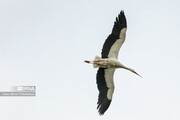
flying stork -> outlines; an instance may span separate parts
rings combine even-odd
[[[94,64],[93,65],[94,68],[99,68],[97,72],[97,76],[96,77],[97,81],[97,85],[99,92],[98,100],[97,104],[98,104],[97,108],[100,115],[103,115],[108,108],[111,102],[114,90],[114,88],[113,75],[116,68],[123,68],[132,72],[141,77],[134,69],[127,67],[122,64],[118,61],[118,56],[119,50],[124,42],[125,41],[127,25],[126,18],[123,11],[122,10],[116,19],[113,27],[112,32],[108,37],[105,42],[102,49],[101,56],[102,57],[96,56],[95,59],[93,61],[89,61],[87,60],[83,62]]]

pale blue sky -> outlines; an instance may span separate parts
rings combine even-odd
[[[179,75],[180,59],[180,33],[180,2],[177,0],[153,0],[149,1],[139,0],[108,0],[35,0],[27,1],[23,0],[0,0],[0,90],[7,90],[10,86],[31,85],[35,85],[37,89],[37,97],[0,97],[0,119],[5,120],[103,120],[180,120],[180,77]],[[116,70],[114,77],[115,83],[115,91],[111,105],[104,116],[99,116],[96,107],[98,92],[96,85],[96,75],[97,69],[82,62],[86,59],[93,59],[96,55],[100,55],[103,43],[112,30],[115,17],[119,14],[120,10],[124,10],[126,15],[128,28],[125,42],[120,51],[119,60],[125,65],[134,69],[144,77],[142,79],[128,71],[121,69]]]

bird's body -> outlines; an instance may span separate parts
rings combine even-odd
[[[119,59],[111,58],[101,58],[98,56],[96,56],[94,60],[95,61],[90,62],[92,61],[84,61],[88,63],[88,62],[92,63],[94,68],[102,67],[103,68],[112,68],[116,69],[117,68],[121,68],[125,67],[125,66],[121,64],[118,60]]]
[[[97,72],[97,77],[96,75],[97,82],[97,86],[99,91],[98,104],[97,108],[99,112],[100,115],[103,115],[104,113],[108,108],[111,102],[114,90],[114,84],[113,77],[115,69],[119,68],[123,68],[132,72],[140,76],[140,75],[136,73],[133,69],[130,68],[125,66],[118,61],[118,57],[119,51],[121,47],[125,40],[126,35],[126,31],[127,27],[126,18],[123,11],[122,10],[114,23],[113,29],[111,34],[109,35],[104,44],[103,47],[101,55],[101,57],[97,56],[95,58],[93,61],[86,61],[84,62],[93,64],[94,68],[99,68]]]

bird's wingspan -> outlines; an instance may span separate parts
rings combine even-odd
[[[126,31],[127,25],[126,18],[123,11],[122,10],[118,16],[117,18],[116,16],[116,22],[115,20],[114,25],[112,31],[112,32],[108,37],[105,42],[103,46],[102,52],[101,55],[102,53],[102,58],[116,58],[117,60],[118,56],[119,50],[124,42],[125,41]]]
[[[115,69],[111,68],[99,68],[97,74],[97,85],[99,92],[98,103],[96,104],[98,104],[97,108],[99,112],[100,115],[103,115],[108,108],[111,102],[113,93],[114,91],[114,86],[113,77]]]

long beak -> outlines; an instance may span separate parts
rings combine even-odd
[[[140,77],[143,78],[142,76],[137,73],[138,72],[133,71],[133,73],[134,73]]]

